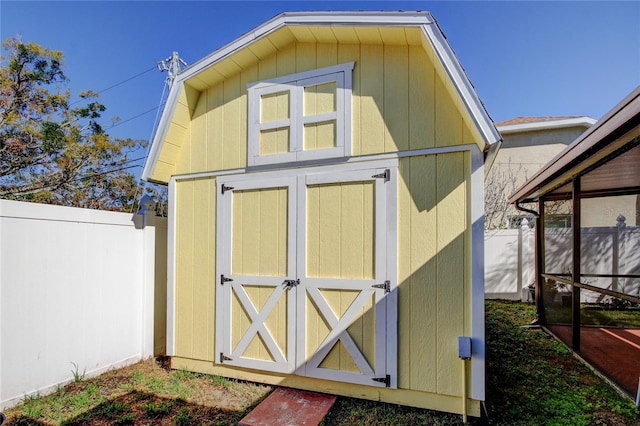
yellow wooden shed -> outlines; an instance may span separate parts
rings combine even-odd
[[[174,81],[143,172],[143,179],[168,184],[170,201],[167,350],[172,367],[271,384],[478,416],[484,396],[484,345],[483,216],[484,160],[501,139],[433,17],[428,12],[298,12],[281,14],[183,70]]]

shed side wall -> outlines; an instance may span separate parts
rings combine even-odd
[[[400,161],[399,205],[398,224],[399,342],[398,357],[399,387],[448,395],[461,395],[460,361],[457,356],[457,337],[470,333],[470,252],[464,248],[470,241],[467,211],[468,202],[469,166],[468,152],[406,158]]]

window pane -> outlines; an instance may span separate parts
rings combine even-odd
[[[335,81],[333,82],[304,87],[304,115],[308,116],[332,112],[336,112],[336,92],[337,86]]]
[[[290,118],[289,95],[289,91],[280,92],[263,95],[261,97],[261,123],[265,123],[273,121],[286,119]]]
[[[336,125],[335,120],[315,123],[309,123],[304,126],[304,140],[303,149],[306,151],[319,149],[332,148],[336,146]]]
[[[267,130],[260,131],[260,155],[269,155],[289,152],[289,134],[290,132],[288,127],[284,127]]]

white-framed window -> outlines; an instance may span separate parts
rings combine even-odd
[[[248,166],[349,156],[351,148],[351,95],[353,62],[336,65],[248,84]]]

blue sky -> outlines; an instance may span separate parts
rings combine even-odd
[[[591,2],[378,1],[357,2],[303,1],[202,1],[186,2],[164,1],[26,1],[0,0],[0,37],[17,36],[24,41],[35,42],[64,53],[66,74],[71,79],[68,87],[74,94],[87,89],[98,91],[123,83],[102,93],[100,99],[107,107],[106,117],[119,116],[124,122],[108,131],[114,136],[150,139],[166,76],[155,68],[156,61],[169,57],[174,50],[188,63],[193,63],[283,11],[304,10],[427,10],[432,12],[494,121],[501,121],[518,116],[585,115],[600,118],[640,83],[640,2]]]

